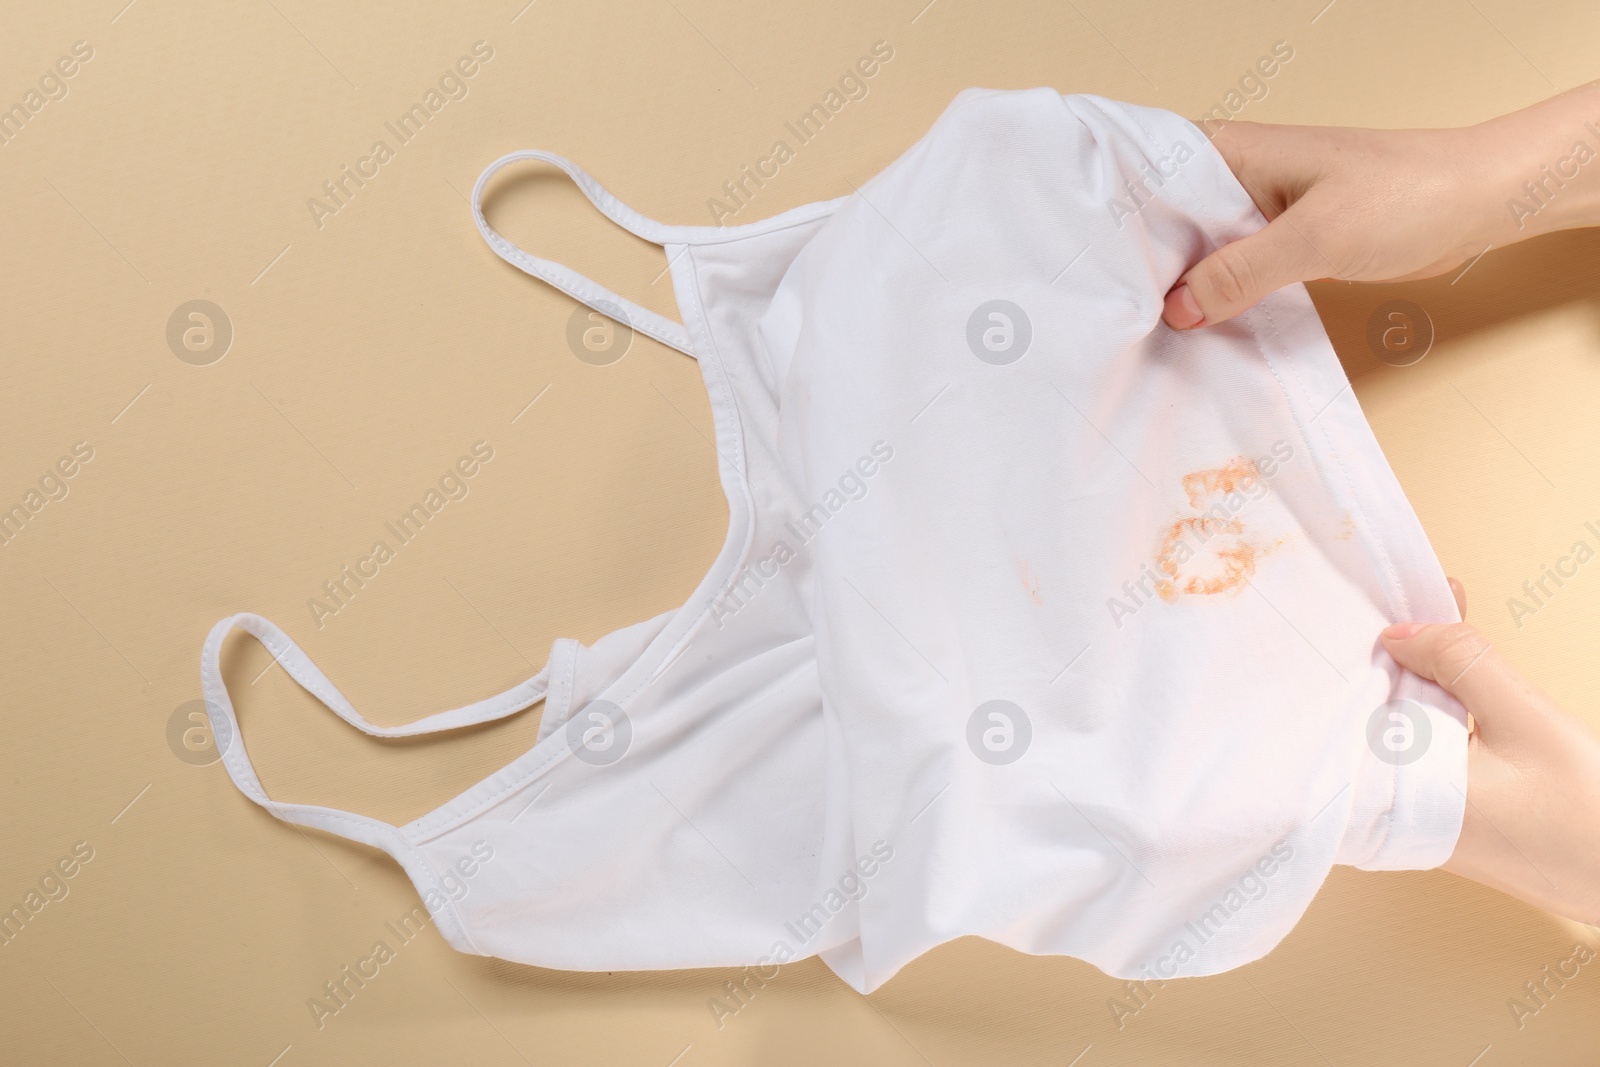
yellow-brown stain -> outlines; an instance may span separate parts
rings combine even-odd
[[[1258,559],[1272,549],[1244,536],[1247,528],[1236,516],[1203,515],[1176,519],[1165,531],[1156,554],[1157,566],[1168,577],[1154,582],[1157,594],[1169,604],[1183,595],[1210,596],[1240,590],[1255,573]],[[1255,461],[1242,455],[1219,467],[1197,470],[1183,476],[1181,484],[1192,508],[1202,511],[1209,498],[1226,496],[1261,480]],[[1185,572],[1185,567],[1197,558],[1214,560],[1204,573]],[[1189,559],[1178,559],[1180,546],[1191,547]],[[1224,543],[1210,548],[1211,539],[1221,536],[1229,539]],[[1207,547],[1209,551],[1193,552],[1194,543]]]

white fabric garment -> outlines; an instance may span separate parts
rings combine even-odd
[[[453,947],[540,966],[584,970],[774,965],[818,953],[851,987],[869,993],[930,947],[973,934],[1031,953],[1073,954],[1120,978],[1167,978],[1220,972],[1263,956],[1292,928],[1334,863],[1381,870],[1437,867],[1453,851],[1466,795],[1465,711],[1437,687],[1399,670],[1376,641],[1387,622],[1457,618],[1443,573],[1366,423],[1302,286],[1291,286],[1221,327],[1177,334],[1160,323],[1162,296],[1191,262],[1265,222],[1197,128],[1167,112],[1042,90],[962,92],[920,142],[854,194],[737,228],[662,226],[629,210],[564,158],[520,151],[488,167],[473,192],[476,224],[502,259],[699,360],[711,403],[731,528],[714,566],[683,607],[585,646],[559,640],[541,674],[498,696],[397,729],[367,723],[275,625],[247,613],[218,622],[203,650],[203,693],[233,781],[275,816],[385,848],[409,873]],[[523,757],[407,826],[266,798],[245,753],[218,659],[233,628],[257,635],[297,680],[353,725],[382,737],[458,728],[546,703],[538,741]],[[490,228],[478,205],[493,173],[524,159],[559,165],[614,222],[665,247],[683,326],[512,245]]]

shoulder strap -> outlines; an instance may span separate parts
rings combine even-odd
[[[489,165],[476,180],[471,201],[476,225],[487,243],[500,257],[530,275],[537,277],[599,312],[691,356],[695,356],[685,327],[621,296],[564,265],[530,255],[498,233],[488,224],[482,209],[482,196],[489,179],[502,168],[519,161],[534,160],[551,163],[569,175],[592,203],[610,219],[637,236],[665,247],[673,228],[647,218],[622,203],[581,168],[564,157],[542,150],[527,150],[509,153]]]
[[[365,719],[291,639],[275,623],[252,613],[240,613],[219,621],[208,634],[202,653],[202,690],[212,731],[228,774],[242,793],[280,820],[330,833],[384,850],[398,862],[422,892],[438,887],[437,875],[415,844],[396,826],[378,819],[318,805],[275,802],[266,794],[243,743],[234,707],[220,668],[221,649],[231,632],[240,628],[257,638],[295,681],[345,721],[373,737],[405,737],[457,729],[510,717],[545,698],[549,667],[504,692],[469,705],[433,714],[403,726],[381,727]],[[488,180],[504,166],[527,159],[548,162],[564,170],[603,213],[635,235],[666,247],[674,229],[642,216],[617,200],[577,165],[553,153],[531,150],[512,153],[494,162],[479,177],[472,193],[472,208],[479,231],[498,256],[527,273],[541,279],[596,310],[689,355],[694,355],[686,328],[619,295],[563,265],[529,255],[492,229],[482,212],[482,196]],[[452,905],[434,913],[435,920],[450,943],[462,951],[477,952]]]
[[[280,820],[313,828],[385,850],[404,868],[424,895],[438,878],[415,845],[393,825],[381,820],[323,806],[275,802],[267,795],[248,756],[220,664],[221,648],[234,629],[242,629],[256,637],[295,681],[343,719],[373,737],[403,737],[451,730],[510,717],[544,698],[549,667],[504,692],[466,706],[430,715],[407,725],[383,728],[366,720],[292,640],[271,621],[251,613],[240,613],[219,621],[209,633],[202,651],[201,677],[203,695],[214,738],[229,775],[242,793]],[[452,910],[434,914],[447,938],[462,951],[475,951]]]

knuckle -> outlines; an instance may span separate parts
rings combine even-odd
[[[1210,288],[1215,300],[1230,310],[1247,303],[1254,288],[1255,273],[1248,259],[1236,250],[1225,248],[1214,256],[1209,279]]]
[[[1465,623],[1455,623],[1441,626],[1434,641],[1435,652],[1434,658],[1444,678],[1455,678],[1483,655],[1489,643],[1474,627]]]

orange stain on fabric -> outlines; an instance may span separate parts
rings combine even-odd
[[[1201,508],[1201,501],[1212,495],[1220,494],[1224,495],[1248,488],[1261,479],[1255,460],[1240,456],[1223,467],[1196,471],[1184,476],[1182,486],[1192,507]]]
[[[1278,545],[1264,546],[1244,536],[1247,529],[1227,504],[1227,497],[1238,492],[1252,492],[1261,479],[1255,461],[1240,456],[1221,467],[1198,470],[1184,476],[1181,484],[1192,508],[1205,511],[1202,515],[1175,520],[1165,531],[1156,554],[1156,564],[1166,577],[1154,583],[1157,594],[1171,604],[1184,595],[1210,596],[1240,590],[1255,573],[1258,559]],[[1219,502],[1203,507],[1211,498],[1219,498]]]

